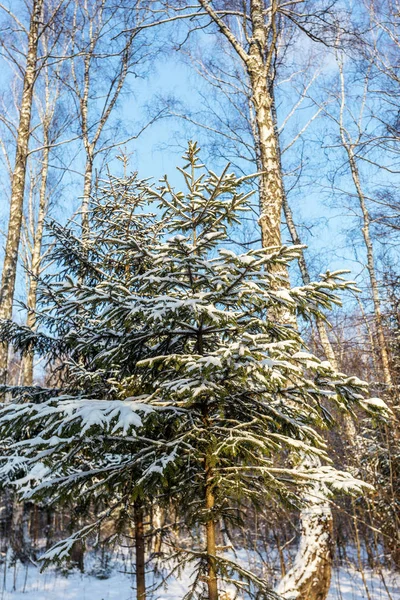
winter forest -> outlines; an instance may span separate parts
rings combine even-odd
[[[400,0],[0,0],[0,600],[400,600],[400,124]]]

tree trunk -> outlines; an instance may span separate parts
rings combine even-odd
[[[271,17],[272,27],[272,40],[270,44],[269,59],[265,60],[265,51],[267,47],[267,39],[263,12],[264,4],[261,0],[251,0],[250,7],[253,32],[253,42],[250,47],[250,59],[247,63],[247,69],[250,80],[256,125],[258,159],[262,172],[260,184],[260,223],[263,247],[281,246],[281,214],[284,207],[291,234],[297,241],[298,237],[285,195],[282,172],[278,133],[276,129],[274,98],[269,83],[269,75],[272,58],[276,41],[276,31],[273,13]],[[331,574],[332,542],[331,532],[333,527],[332,514],[329,503],[323,493],[321,486],[315,485],[311,496],[305,499],[309,507],[301,512],[301,538],[299,548],[292,568],[282,580],[277,590],[284,598],[294,597],[298,600],[325,600],[329,591]],[[332,359],[334,354],[325,331],[324,325],[321,321],[316,325]],[[310,282],[304,257],[300,257],[300,267]],[[305,457],[303,462],[308,463],[309,459]],[[319,499],[314,501],[314,495]]]
[[[305,499],[309,504],[301,511],[301,534],[299,547],[293,566],[276,588],[276,592],[284,598],[292,600],[325,600],[329,591],[331,576],[332,554],[332,514],[326,499],[326,490],[323,485],[314,486],[311,496]]]
[[[252,0],[250,4],[253,42],[250,47],[249,55],[246,66],[251,86],[251,101],[253,105],[256,125],[258,159],[262,170],[259,187],[260,216],[259,221],[261,231],[263,247],[276,246],[281,247],[281,218],[283,198],[283,184],[279,161],[279,151],[273,116],[273,98],[270,91],[269,72],[269,65],[265,63],[264,53],[267,46],[267,41],[263,11],[264,3],[260,0]]]
[[[78,540],[73,546],[70,555],[70,563],[73,567],[77,567],[81,573],[84,573],[84,560],[85,546],[83,540]]]
[[[134,506],[135,534],[136,562],[136,576],[137,600],[146,600],[145,566],[145,547],[144,524],[144,520],[143,507],[140,501],[135,501]]]
[[[281,212],[284,207],[292,239],[299,240],[285,195],[281,164],[279,142],[274,115],[274,99],[268,86],[269,66],[264,63],[264,51],[267,43],[263,11],[263,3],[258,0],[251,0],[251,16],[253,28],[253,38],[256,42],[251,45],[250,53],[251,59],[247,65],[251,85],[256,125],[258,158],[262,173],[260,185],[260,208],[261,212],[260,223],[263,247],[281,246]],[[321,494],[320,486],[316,486],[308,501],[308,509],[301,512],[301,540],[294,564],[278,586],[278,592],[287,598],[295,593],[298,600],[325,600],[329,590],[331,573],[332,515],[329,503]],[[331,357],[335,358],[323,325],[320,321],[317,326]],[[304,276],[310,281],[304,257],[300,257],[300,267]],[[313,495],[321,497],[317,502],[313,502]]]
[[[207,587],[208,585],[208,600],[218,600],[218,584],[216,566],[216,546],[215,523],[212,513],[214,508],[215,500],[212,485],[212,469],[207,458],[206,465],[206,471],[205,475],[206,479],[205,494],[205,504],[207,512],[206,531],[206,550],[208,567]]]
[[[371,288],[374,308],[375,324],[378,341],[379,352],[383,371],[384,382],[388,388],[392,388],[392,382],[390,368],[389,359],[383,325],[379,288],[376,275],[373,247],[370,232],[370,217],[365,198],[362,190],[358,168],[354,154],[351,146],[345,144],[350,166],[352,177],[357,193],[362,214],[363,222],[362,231],[367,253],[367,266]]]
[[[160,554],[162,549],[162,529],[165,524],[166,516],[166,512],[164,508],[159,506],[155,504],[152,510],[152,528],[157,533],[153,534],[152,547],[152,554],[156,555]]]
[[[16,277],[23,211],[26,171],[30,133],[33,91],[36,77],[38,43],[39,39],[39,22],[42,12],[44,0],[33,0],[28,39],[28,49],[21,101],[17,137],[15,165],[12,178],[11,187],[10,213],[3,268],[0,295],[0,318],[9,320],[12,316],[12,311]],[[7,371],[8,345],[4,343],[0,345],[0,384],[6,383]]]
[[[321,318],[317,316],[316,321],[316,325],[321,344],[326,358],[335,370],[338,370],[338,365],[335,354],[327,333],[325,324]],[[282,204],[286,222],[293,245],[301,245],[301,241],[293,218],[293,214],[290,206],[283,185],[282,198]],[[304,284],[307,285],[311,282],[311,279],[303,250],[301,250],[298,261],[301,277]],[[275,98],[273,97],[272,113],[273,117],[275,134],[276,138],[280,172],[282,173],[281,153],[277,128],[277,118],[276,113]]]
[[[38,217],[34,240],[31,265],[31,272],[29,278],[29,285],[27,305],[28,307],[27,321],[26,323],[29,328],[34,329],[36,321],[37,287],[38,278],[40,274],[41,258],[41,253],[45,219],[47,210],[47,185],[49,158],[49,149],[47,136],[45,136],[44,142],[43,163],[41,177],[41,185],[40,189]],[[33,351],[30,351],[24,356],[22,365],[23,373],[23,382],[25,386],[33,386],[33,376],[34,356]]]
[[[93,167],[93,157],[91,152],[88,152],[86,160],[84,178],[84,183],[83,196],[81,210],[82,240],[86,240],[89,235],[89,211],[90,201],[92,189]]]
[[[327,332],[325,323],[321,318],[317,317],[315,321],[322,348],[326,358],[330,363],[334,370],[338,371],[339,367],[338,362]],[[285,190],[283,190],[283,208],[286,222],[293,244],[297,245],[301,245],[301,241],[293,218],[293,214],[286,195]],[[352,417],[345,415],[344,420],[344,427],[347,439],[353,448],[355,444],[356,430]],[[301,251],[298,261],[300,271],[303,283],[307,285],[311,282],[311,279],[303,251]],[[275,127],[277,122],[275,108],[275,103],[273,107]],[[281,157],[279,145],[279,157]],[[328,511],[328,504],[326,508]]]
[[[32,504],[27,502],[19,502],[15,496],[12,506],[12,516],[10,536],[10,545],[13,551],[14,557],[24,563],[28,562],[32,551],[30,535],[30,526],[31,510]]]

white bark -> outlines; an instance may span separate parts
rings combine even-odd
[[[46,133],[44,139],[45,147],[43,153],[43,157],[39,198],[39,205],[37,222],[34,234],[33,248],[29,278],[29,285],[27,302],[28,310],[26,323],[29,328],[34,329],[36,321],[37,289],[38,278],[40,274],[41,262],[41,253],[45,219],[47,212],[47,206],[48,202],[47,195],[47,183],[49,163],[49,154],[48,137]],[[33,377],[34,357],[33,352],[28,352],[24,357],[22,362],[23,380],[24,386],[33,386]]]
[[[306,506],[301,513],[301,534],[299,547],[293,566],[287,574],[280,582],[276,589],[277,593],[287,600],[325,600],[329,591],[331,576],[332,554],[332,513],[326,499],[327,490],[321,485],[315,485],[310,495],[304,498]]]
[[[357,193],[361,210],[363,223],[362,232],[367,254],[367,268],[369,276],[374,310],[375,327],[378,340],[377,348],[378,346],[383,372],[384,381],[389,390],[392,386],[392,381],[390,369],[389,358],[383,324],[380,294],[376,273],[373,244],[372,242],[370,228],[370,217],[365,198],[362,190],[357,163],[352,148],[347,145],[346,149],[348,156],[352,177]]]
[[[93,169],[93,157],[92,153],[87,154],[84,177],[83,195],[81,207],[82,240],[88,239],[89,231],[89,214],[90,200],[92,191]]]
[[[246,64],[251,86],[253,103],[257,129],[259,159],[262,172],[260,179],[260,217],[259,221],[261,229],[263,246],[281,246],[281,219],[284,190],[280,166],[279,143],[276,135],[273,114],[273,99],[270,88],[270,65],[275,49],[277,35],[275,21],[275,12],[271,16],[271,27],[273,31],[273,37],[266,59],[267,38],[263,12],[264,2],[259,0],[252,0],[250,4],[250,12],[253,31],[253,42],[250,47],[248,60]],[[274,1],[271,10],[276,10]]]
[[[374,318],[378,344],[379,354],[382,367],[384,383],[389,390],[392,386],[392,381],[390,369],[389,357],[383,325],[381,301],[376,273],[374,250],[371,235],[370,226],[371,220],[364,192],[362,186],[355,151],[357,144],[360,140],[362,133],[362,129],[361,125],[364,106],[362,102],[358,123],[359,132],[357,140],[352,140],[349,131],[346,129],[344,119],[346,104],[346,95],[344,71],[342,58],[337,58],[339,70],[341,90],[339,126],[340,136],[343,147],[346,152],[353,182],[356,191],[362,218],[362,232],[366,250],[367,258],[367,268],[370,282],[374,311]],[[366,80],[366,90],[367,88],[368,80]]]
[[[40,82],[44,85],[38,85],[34,98],[42,132],[41,146],[31,154],[30,161],[39,153],[40,157],[40,165],[37,176],[39,183],[39,195],[36,219],[33,193],[29,197],[28,208],[30,236],[32,242],[29,249],[31,254],[30,258],[27,262],[28,284],[27,305],[28,309],[26,323],[30,329],[34,329],[36,324],[37,289],[39,277],[41,273],[42,257],[42,246],[46,216],[48,211],[49,203],[48,178],[50,153],[61,133],[53,126],[56,122],[56,115],[61,93],[60,72],[62,68],[63,60],[57,65],[50,67],[46,63],[40,72]],[[33,352],[28,352],[22,359],[22,377],[24,385],[29,386],[33,385],[33,379],[34,357]],[[53,41],[51,31],[45,30],[41,36],[40,50],[46,57],[50,52]],[[36,185],[31,185],[32,193]]]
[[[250,80],[251,100],[254,109],[256,148],[258,161],[261,172],[259,188],[260,206],[260,223],[263,247],[281,246],[281,216],[285,198],[279,148],[279,140],[274,123],[273,80],[271,74],[278,38],[277,20],[279,7],[276,0],[271,0],[266,24],[263,0],[251,0],[249,18],[252,30],[247,53],[224,22],[213,9],[209,0],[199,0],[200,4],[218,26],[244,63]],[[302,533],[299,549],[292,568],[282,580],[282,590],[286,597],[298,600],[325,600],[330,586],[331,568],[331,549],[332,513],[322,487],[315,485],[308,498],[304,499],[309,508],[301,513]],[[280,319],[284,318],[295,327],[295,322],[286,315],[279,315]],[[283,277],[287,279],[287,273],[282,273]]]
[[[119,62],[115,67],[115,72],[110,81],[108,88],[103,91],[102,96],[105,100],[101,106],[98,98],[92,99],[94,88],[98,83],[94,77],[95,74],[99,75],[99,54],[106,58],[114,53],[101,45],[109,24],[106,0],[99,0],[97,4],[84,6],[85,23],[80,23],[80,3],[76,3],[71,34],[71,41],[72,47],[77,56],[77,65],[72,58],[71,65],[71,88],[77,100],[78,110],[78,117],[80,124],[80,133],[85,153],[85,165],[81,211],[82,239],[88,238],[89,232],[89,210],[93,176],[94,162],[98,153],[102,151],[99,147],[100,138],[116,105],[128,75],[131,56],[131,48],[134,38],[134,32],[127,38],[124,45],[119,52]],[[82,75],[79,74],[79,61],[82,62]],[[86,35],[82,34],[81,27],[86,28]],[[136,3],[131,10],[138,8]]]
[[[33,92],[37,71],[37,55],[39,36],[39,24],[44,0],[33,0],[28,39],[28,46],[19,117],[15,164],[12,177],[10,211],[0,294],[0,319],[11,319],[14,296],[23,211],[26,171],[29,142]],[[8,348],[7,344],[0,344],[0,384],[5,384],[7,377],[7,368]]]

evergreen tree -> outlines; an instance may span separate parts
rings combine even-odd
[[[298,256],[299,248],[258,249],[238,254],[229,241],[231,225],[240,224],[240,215],[249,208],[250,193],[241,191],[243,180],[225,170],[219,177],[199,162],[197,145],[190,143],[181,172],[187,191],[176,192],[165,177],[158,187],[136,178],[110,181],[92,207],[90,237],[82,242],[71,227],[50,226],[56,243],[49,259],[58,263],[60,271],[41,282],[41,308],[36,318],[40,326],[35,333],[5,321],[1,333],[23,352],[32,348],[62,365],[60,392],[27,389],[28,402],[11,402],[0,410],[0,431],[4,442],[12,438],[14,445],[3,448],[2,480],[12,482],[24,499],[59,501],[83,499],[99,502],[105,508],[98,518],[44,555],[47,560],[64,556],[75,542],[100,526],[102,521],[133,502],[144,503],[157,494],[171,499],[177,506],[186,530],[204,530],[200,545],[176,552],[176,567],[191,564],[193,572],[192,586],[185,598],[217,600],[224,586],[231,585],[250,598],[276,597],[266,583],[238,564],[218,544],[220,522],[229,533],[250,505],[263,506],[272,496],[296,508],[316,481],[330,489],[360,492],[363,483],[333,466],[320,430],[333,424],[330,406],[346,412],[358,404],[377,414],[384,406],[379,400],[366,398],[366,385],[355,378],[346,377],[308,352],[298,329],[276,321],[276,315],[289,312],[307,321],[338,302],[336,291],[349,286],[340,273],[327,273],[320,281],[288,290],[276,266],[287,265]],[[34,392],[42,396],[40,403],[31,397]],[[18,400],[22,390],[13,390]]]

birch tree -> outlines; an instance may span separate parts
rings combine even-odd
[[[233,162],[237,169],[246,169],[246,162],[255,163],[261,175],[259,183],[261,189],[266,173],[271,178],[271,165],[263,166],[263,152],[260,142],[258,113],[254,108],[253,81],[249,78],[247,64],[237,60],[236,45],[232,47],[230,40],[223,44],[215,43],[208,59],[200,38],[194,50],[185,43],[182,50],[189,56],[189,63],[201,77],[205,79],[210,87],[211,93],[201,93],[201,109],[192,113],[187,106],[180,108],[178,100],[177,106],[167,108],[169,113],[203,129],[208,137],[205,142],[211,149],[212,155]],[[295,245],[301,245],[302,241],[296,226],[283,180],[285,171],[282,165],[282,155],[290,152],[293,147],[301,141],[308,130],[323,114],[323,106],[317,106],[287,141],[282,145],[281,137],[290,123],[310,100],[310,88],[316,86],[322,70],[322,66],[326,58],[326,53],[311,52],[308,56],[302,56],[302,63],[296,62],[290,57],[290,66],[286,66],[280,54],[285,55],[285,47],[289,44],[292,33],[279,32],[277,40],[271,73],[266,81],[269,85],[271,126],[273,126],[274,148],[273,153],[277,154],[278,170],[282,184],[281,197],[281,210],[292,241]],[[291,104],[285,107],[286,113],[278,123],[274,88],[281,86],[281,79],[293,81]],[[317,319],[316,324],[325,356],[337,367],[337,361],[323,319]],[[308,283],[311,279],[304,251],[299,254],[299,267],[303,282]],[[242,13],[238,10],[228,10],[221,4],[215,15],[241,21]],[[284,86],[280,96],[288,97],[288,88]],[[238,41],[246,36],[240,30],[237,34]],[[284,74],[277,75],[279,70],[283,70]],[[265,33],[268,39],[268,26]],[[270,47],[270,52],[274,53],[274,49]]]
[[[363,175],[364,165],[371,166],[376,171],[385,171],[386,151],[381,147],[385,145],[385,135],[381,138],[378,130],[372,134],[373,124],[377,125],[377,120],[374,114],[374,101],[370,99],[373,95],[371,89],[372,81],[371,64],[367,66],[363,75],[362,85],[359,84],[359,70],[354,84],[350,82],[350,77],[346,78],[344,54],[337,50],[336,57],[338,72],[338,86],[336,90],[330,93],[335,102],[323,107],[324,114],[333,122],[339,141],[339,148],[343,151],[354,192],[349,193],[350,198],[354,197],[361,222],[361,229],[366,257],[366,265],[373,306],[373,318],[377,341],[373,344],[374,350],[378,356],[385,386],[389,391],[392,385],[390,363],[383,321],[381,293],[377,273],[377,260],[373,240],[373,219],[371,214],[374,203],[374,194],[365,190],[365,179]],[[350,86],[356,87],[354,93],[350,93]],[[377,150],[381,158],[376,159]],[[338,190],[342,196],[344,190]]]
[[[30,154],[31,168],[35,173],[31,186],[34,192],[29,194],[26,241],[28,247],[28,255],[25,267],[27,272],[28,290],[26,302],[27,310],[27,316],[26,323],[29,328],[34,329],[36,320],[37,290],[38,279],[41,273],[42,249],[45,226],[45,220],[48,214],[51,196],[55,191],[49,183],[51,153],[55,151],[55,145],[62,149],[68,140],[62,140],[64,132],[71,124],[71,119],[61,116],[60,105],[62,91],[60,76],[60,70],[64,67],[61,59],[52,66],[44,65],[41,71],[34,100],[41,136],[36,129],[34,136],[37,147],[32,147]],[[22,364],[22,379],[25,386],[33,385],[34,363],[34,354],[30,352],[24,356]],[[47,54],[50,41],[48,35],[45,31],[41,38],[41,46],[43,54]],[[60,180],[53,172],[53,178],[56,182],[56,187]]]
[[[11,319],[16,280],[23,214],[26,175],[31,135],[31,124],[34,89],[38,75],[53,49],[56,37],[51,48],[48,48],[49,54],[38,56],[39,41],[45,29],[57,29],[65,7],[62,1],[46,4],[44,0],[33,0],[29,14],[29,23],[27,27],[13,11],[2,3],[0,7],[10,21],[10,34],[2,39],[3,58],[11,64],[19,73],[22,88],[18,108],[18,123],[15,144],[15,159],[12,167],[9,220],[2,273],[2,278],[0,296],[0,318]],[[0,382],[5,383],[7,375],[7,368],[8,346],[3,344],[0,348]],[[20,59],[21,55],[20,46],[21,42],[25,50],[22,55],[25,62],[21,63]],[[18,35],[22,33],[23,41]]]
[[[259,220],[261,231],[263,247],[274,246],[278,248],[281,244],[281,217],[283,197],[283,184],[279,162],[278,140],[275,134],[272,109],[273,105],[273,89],[272,85],[278,39],[278,5],[274,1],[270,6],[267,25],[264,16],[264,2],[260,0],[252,0],[250,4],[250,10],[248,14],[238,14],[243,20],[244,38],[249,45],[246,49],[239,41],[218,10],[207,0],[199,0],[200,5],[218,27],[245,66],[251,85],[251,100],[254,111],[260,163],[263,169],[260,178],[260,188],[259,192],[260,212]]]
[[[363,97],[358,118],[355,124],[357,131],[355,137],[346,125],[345,118],[350,114],[346,104],[346,89],[343,59],[341,55],[338,59],[340,82],[340,100],[339,129],[341,142],[347,156],[351,176],[358,200],[362,218],[362,233],[365,245],[367,258],[367,267],[374,309],[375,326],[378,342],[377,346],[380,357],[385,385],[390,389],[392,384],[388,352],[383,325],[381,301],[376,271],[376,262],[371,231],[371,219],[366,196],[363,190],[357,157],[358,149],[362,142],[363,131],[364,127],[363,120],[366,96],[369,87],[368,74],[365,81]]]
[[[38,46],[40,34],[40,21],[45,0],[34,0],[30,16],[29,29],[24,28],[27,38],[27,44],[26,63],[23,68],[23,88],[20,102],[18,132],[17,132],[15,160],[12,177],[10,205],[10,213],[2,274],[0,297],[0,318],[9,320],[12,316],[13,301],[15,288],[24,201],[26,171],[29,143],[33,92],[38,70]],[[0,347],[0,383],[4,384],[6,379],[8,352],[8,345],[3,343]]]
[[[299,239],[285,193],[275,111],[274,88],[277,64],[282,44],[282,33],[285,26],[292,31],[300,30],[307,33],[312,40],[319,40],[320,25],[327,30],[330,14],[322,4],[310,13],[298,11],[296,5],[282,4],[274,0],[267,4],[262,0],[251,0],[248,6],[243,4],[228,7],[223,3],[212,3],[207,0],[198,0],[203,11],[217,27],[243,66],[249,80],[249,96],[254,122],[253,129],[257,160],[260,172],[259,193],[261,240],[263,247],[279,246],[281,242],[281,216],[284,209],[292,239],[298,243]],[[322,488],[314,490],[315,503],[310,500],[309,510],[302,513],[302,536],[298,554],[293,567],[276,589],[285,597],[312,598],[325,598],[329,590],[332,558],[332,514]],[[326,355],[336,364],[335,357],[323,321],[318,317],[318,328]],[[310,279],[305,260],[300,259],[301,273],[307,283]]]
[[[79,126],[77,133],[84,151],[84,164],[81,212],[83,238],[88,235],[89,225],[87,214],[91,195],[96,157],[107,152],[126,141],[122,135],[120,140],[115,131],[115,122],[111,128],[110,120],[119,100],[128,76],[133,70],[143,73],[151,52],[142,32],[142,27],[147,18],[146,6],[136,1],[129,9],[108,0],[85,0],[85,2],[75,2],[72,10],[69,35],[71,60],[69,62],[69,71],[63,79],[70,93],[77,115]],[[126,137],[132,139],[140,133],[136,133]]]

